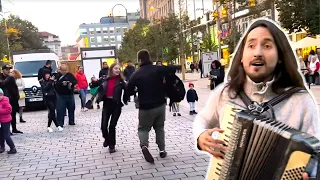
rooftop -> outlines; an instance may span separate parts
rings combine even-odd
[[[57,38],[60,37],[56,35],[45,31],[41,32],[39,32],[40,36],[45,37],[54,36],[52,37]]]

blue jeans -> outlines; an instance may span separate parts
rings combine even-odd
[[[81,100],[81,108],[84,108],[86,103],[86,99],[87,89],[80,89],[79,93],[81,94],[79,96]]]
[[[10,136],[10,122],[6,122],[8,123],[1,123],[0,134],[0,147],[3,148],[5,147],[5,141],[7,144],[10,148],[11,149],[15,148],[15,146]]]
[[[64,123],[65,112],[67,108],[68,110],[69,124],[70,124],[74,123],[74,119],[75,103],[74,95],[58,95],[57,93],[57,100],[56,104],[57,114],[57,120],[58,126],[59,126],[63,127]]]
[[[190,111],[195,111],[195,102],[189,102],[190,107]]]

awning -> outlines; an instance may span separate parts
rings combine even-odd
[[[76,60],[76,58],[81,54],[79,53],[77,54],[71,55],[69,56],[69,60]]]
[[[307,48],[305,47],[315,46],[320,47],[320,39],[317,39],[309,37],[306,37],[302,39],[297,42],[293,43],[293,44],[294,49]]]

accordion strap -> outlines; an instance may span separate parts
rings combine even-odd
[[[274,106],[284,100],[288,98],[295,93],[296,93],[302,90],[305,90],[305,88],[299,87],[294,87],[275,97],[269,101],[261,104],[260,105],[257,103],[253,101],[242,91],[240,91],[239,96],[245,104],[250,111],[254,112],[263,113],[263,112],[268,110],[269,108]]]

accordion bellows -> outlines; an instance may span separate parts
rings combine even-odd
[[[303,133],[280,122],[270,120],[270,118],[259,116],[254,116],[244,111],[236,110],[233,105],[227,104],[224,114],[223,121],[220,128],[226,131],[217,136],[219,139],[224,141],[228,147],[228,151],[224,152],[225,156],[224,159],[212,159],[207,178],[209,180],[298,180],[302,179],[302,173],[306,171],[306,167],[310,159],[314,156],[318,155],[320,148],[320,143],[318,139],[310,135]]]

